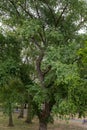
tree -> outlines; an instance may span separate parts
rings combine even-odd
[[[22,102],[21,103],[21,107],[20,116],[19,114],[18,118],[23,118],[24,110],[24,103],[27,103],[28,106],[27,111],[27,117],[25,122],[30,123],[32,122],[32,109],[31,105],[32,107],[31,101],[32,99],[30,97],[30,93],[28,91],[28,87],[26,86],[31,85],[33,85],[33,81],[31,80],[30,75],[31,69],[34,69],[32,68],[34,67],[30,68],[32,67],[27,63],[21,63],[20,70],[20,77],[21,81],[23,84],[23,89],[21,86],[18,90],[22,97],[24,97]],[[26,62],[26,59],[25,60]]]
[[[20,86],[21,85],[22,87],[22,84],[20,80],[18,79],[19,67],[19,62],[18,64],[20,58],[20,49],[17,48],[20,48],[18,42],[15,37],[10,34],[11,35],[6,36],[2,34],[1,33],[0,42],[0,51],[1,49],[0,54],[1,52],[0,59],[0,95],[2,102],[3,106],[4,104],[5,112],[8,114],[9,118],[9,124],[7,125],[12,126],[13,126],[13,120],[12,115],[14,103],[17,101],[18,96],[16,92],[16,89],[15,88]],[[19,57],[16,56],[18,56],[19,54]],[[16,99],[15,97],[16,94]],[[17,45],[18,43],[18,47]]]
[[[80,100],[79,104],[81,104],[79,108],[79,116],[80,118],[83,114],[83,117],[85,117],[85,113],[87,108],[87,68],[86,70],[87,66],[87,41],[86,43],[87,38],[86,40],[87,36],[86,35],[82,36],[84,37],[84,40],[82,41],[80,49],[78,51],[79,59],[78,63],[80,76],[81,81],[79,85],[81,89],[81,91],[83,94],[84,95],[80,96]],[[80,95],[81,95],[80,91],[78,91]],[[84,87],[81,87],[82,86]]]
[[[2,103],[4,107],[5,113],[7,113],[9,117],[9,124],[7,125],[12,126],[13,126],[13,120],[12,116],[14,105],[17,101],[18,99],[18,97],[20,97],[18,93],[17,94],[17,89],[15,88],[19,88],[17,87],[22,86],[22,84],[20,80],[18,79],[17,75],[14,74],[14,72],[17,73],[17,67],[14,63],[14,61],[10,59],[10,60],[5,61],[4,63],[0,64],[0,95],[2,102]]]
[[[17,102],[21,104],[21,108],[19,117],[23,118],[24,104],[26,99],[29,105],[29,99],[27,99],[28,95],[29,95],[27,90],[26,85],[31,84],[32,82],[29,76],[30,69],[32,69],[30,65],[28,65],[22,61],[21,60],[21,48],[19,44],[19,39],[17,39],[15,34],[8,32],[5,37],[2,33],[0,36],[1,41],[0,50],[1,48],[0,54],[1,52],[0,59],[1,62],[0,67],[0,71],[1,69],[0,75],[1,91],[2,95],[1,93],[2,99],[6,102],[2,103],[5,104],[6,108],[8,108],[9,116],[10,118],[9,122],[9,126],[13,126],[12,114],[13,110],[12,108],[12,104],[14,105],[15,102]],[[29,111],[33,111],[32,110],[28,110],[26,122],[31,122],[31,118],[28,116],[31,115]],[[8,93],[8,98],[6,98],[7,94],[5,93]],[[15,98],[14,94],[16,95],[16,99]],[[23,58],[26,60],[26,57]],[[18,99],[20,99],[21,100],[16,100]]]
[[[60,108],[64,106],[65,106],[69,107],[70,109],[71,106],[69,102],[67,106],[67,100],[68,101],[70,101],[71,89],[69,89],[71,85],[77,82],[79,75],[78,77],[77,65],[75,61],[75,59],[73,59],[73,64],[72,61],[72,56],[70,51],[67,56],[67,54],[66,49],[70,48],[72,43],[76,42],[76,40],[78,36],[78,32],[83,26],[84,28],[87,18],[86,12],[87,8],[87,3],[84,1],[76,0],[70,1],[72,0],[62,0],[64,1],[57,0],[53,1],[53,0],[48,1],[44,0],[32,0],[23,0],[15,1],[9,0],[7,4],[7,0],[1,1],[3,0],[0,1],[1,9],[1,13],[4,14],[2,17],[11,27],[15,26],[15,28],[19,28],[20,32],[21,32],[20,36],[24,42],[25,46],[27,44],[32,51],[33,49],[32,53],[29,58],[32,56],[34,60],[36,70],[37,74],[35,73],[37,77],[37,79],[36,83],[37,83],[39,87],[38,88],[39,92],[43,95],[40,96],[38,104],[41,104],[39,105],[35,104],[37,109],[37,114],[39,119],[40,127],[39,125],[39,130],[47,130],[47,125],[53,106],[58,103]],[[38,101],[38,100],[34,98],[38,96],[38,91],[37,90],[37,95],[33,97],[36,102]],[[62,98],[63,102],[60,102]],[[50,54],[52,53],[51,57],[50,58]],[[55,96],[58,94],[59,97]],[[64,56],[65,53],[67,57]],[[76,77],[76,81],[75,79],[74,77]],[[58,99],[57,101],[56,103],[56,99]],[[59,92],[61,93],[56,93]]]

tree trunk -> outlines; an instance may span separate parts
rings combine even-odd
[[[13,123],[12,113],[10,113],[9,118],[9,122],[8,126],[14,126]]]
[[[47,126],[50,115],[51,110],[50,107],[49,103],[46,101],[42,104],[41,112],[38,114],[39,120],[39,130],[47,130]],[[44,55],[44,50],[42,50],[39,46],[40,51],[40,55],[39,53],[37,60],[36,58],[36,68],[38,76],[38,78],[40,82],[41,86],[43,89],[43,90],[46,89],[44,82],[45,73],[46,75],[48,73],[50,69],[47,68],[43,73],[43,70],[41,69],[41,65]]]
[[[29,99],[27,111],[27,116],[25,122],[27,123],[31,123],[32,121],[32,108],[30,100]]]
[[[39,124],[39,130],[47,130],[47,123],[40,121]]]
[[[39,118],[39,130],[47,130],[47,125],[49,121],[50,113],[51,113],[50,104],[46,102],[42,105],[42,109],[38,116]]]
[[[20,112],[18,118],[23,118],[24,116],[24,104],[21,104]]]
[[[25,102],[24,107],[25,110],[27,108],[27,104]]]
[[[9,103],[9,122],[8,126],[12,127],[13,125],[14,127],[13,123],[12,112],[11,103]]]

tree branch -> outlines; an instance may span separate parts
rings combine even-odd
[[[58,24],[59,22],[62,17],[62,16],[67,8],[68,4],[68,2],[63,9],[63,10],[60,15],[56,21],[56,25],[54,26],[58,26]]]
[[[20,3],[20,7],[21,7],[23,11],[26,11],[24,12],[30,16],[30,18],[35,18],[35,16],[31,13],[30,13],[29,9],[27,12],[26,8],[24,8]]]
[[[43,37],[42,33],[40,32],[38,32],[41,39],[44,45],[45,45],[46,41]]]
[[[34,2],[36,11],[38,18],[41,18],[38,8],[36,2],[36,0],[32,1]]]
[[[38,42],[34,39],[36,38],[32,37],[31,38],[32,41],[35,45],[40,51],[44,49],[38,44]]]
[[[42,88],[44,88],[44,78],[43,73],[41,69],[41,63],[43,59],[44,55],[44,51],[41,51],[39,55],[36,60],[36,68],[38,76],[39,79],[41,84]]]
[[[86,22],[87,20],[85,19],[81,21],[80,22],[77,26],[75,30],[78,30],[83,23],[84,25],[85,20]]]
[[[49,65],[46,70],[43,71],[43,76],[45,76],[51,69],[51,65]]]
[[[18,11],[15,3],[11,0],[8,1],[14,6],[14,7],[18,15],[19,17],[20,15],[19,11]]]
[[[54,22],[55,24],[56,21],[55,16],[52,9],[49,5],[47,1],[48,0],[44,0],[45,3],[50,11],[51,15],[53,16]]]

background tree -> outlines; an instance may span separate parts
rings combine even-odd
[[[22,86],[22,84],[20,80],[18,80],[17,76],[12,73],[12,71],[13,67],[16,67],[15,73],[16,72],[17,74],[17,66],[14,66],[15,65],[13,61],[11,59],[8,61],[3,62],[5,63],[0,64],[0,71],[1,69],[0,74],[1,78],[0,79],[0,84],[1,82],[0,87],[0,96],[2,100],[2,104],[4,105],[5,114],[6,112],[9,116],[9,126],[13,126],[12,111],[13,113],[14,104],[17,102],[18,98],[19,97],[20,97],[17,92],[17,89],[16,88],[20,86]]]
[[[20,50],[19,44],[14,35],[12,36],[11,34],[7,36],[6,36],[3,34],[1,34],[0,41],[0,51],[1,49],[0,54],[1,52],[0,59],[0,96],[5,109],[5,112],[8,113],[9,117],[9,126],[13,126],[13,122],[12,115],[14,103],[17,102],[17,98],[15,98],[19,96],[17,94],[16,91],[16,87],[22,86],[22,85],[21,81],[17,79],[19,74],[18,74],[19,72]],[[18,43],[18,47],[17,45]],[[16,94],[16,97],[15,96]]]
[[[20,77],[21,81],[23,84],[23,88],[19,87],[21,88],[18,90],[21,95],[23,96],[23,92],[24,94],[24,98],[22,104],[22,112],[24,109],[24,104],[27,104],[28,105],[27,110],[27,114],[26,121],[24,122],[31,123],[32,121],[32,107],[31,100],[32,100],[30,96],[30,93],[28,91],[28,87],[29,85],[33,85],[33,81],[31,80],[30,75],[31,69],[32,69],[34,68],[27,63],[22,63],[20,67]],[[23,118],[23,113],[24,112],[20,113],[19,117]]]
[[[87,41],[86,43],[87,39],[86,40],[87,36],[85,35],[84,34],[82,40],[84,37],[84,40],[82,41],[80,49],[78,51],[79,59],[78,64],[79,68],[80,78],[81,79],[80,84],[81,92],[84,93],[81,97],[80,95],[80,100],[79,105],[80,103],[79,112],[79,116],[80,118],[82,114],[85,118],[85,112],[87,108],[87,102],[86,104],[87,100],[87,68],[86,70],[87,66]],[[79,93],[81,96],[80,90]]]

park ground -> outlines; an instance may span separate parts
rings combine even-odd
[[[14,123],[14,127],[9,127],[7,126],[8,122],[8,120],[7,116],[2,114],[1,112],[0,115],[0,130],[38,130],[38,119],[36,118],[34,118],[32,124],[26,124],[25,122],[25,118],[21,119],[18,119],[17,116],[19,115],[15,114],[13,115]],[[56,117],[54,123],[55,124],[49,124],[48,126],[48,130],[87,130],[87,123],[83,124],[82,125],[82,120],[81,119],[77,119],[71,120],[68,122],[64,122],[66,121],[58,120]]]

